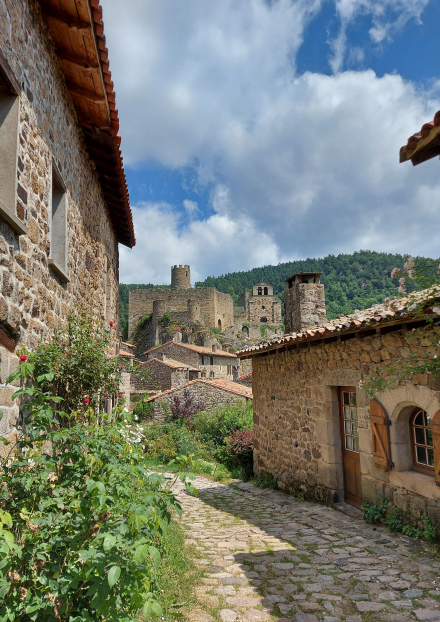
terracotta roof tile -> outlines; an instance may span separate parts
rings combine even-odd
[[[319,336],[332,335],[335,331],[339,333],[350,332],[357,332],[363,328],[391,322],[395,323],[403,319],[411,320],[407,316],[432,295],[431,290],[425,290],[404,298],[391,300],[387,303],[379,304],[372,307],[347,316],[342,316],[330,321],[320,328],[315,328],[314,332],[309,329],[305,329],[301,332],[286,334],[282,337],[275,337],[267,342],[263,342],[253,347],[245,348],[237,353],[238,358],[249,358],[261,352],[275,350],[286,344],[301,340],[306,341],[313,338],[319,332]]]
[[[140,364],[141,367],[146,366],[153,362],[159,363],[171,368],[176,369],[187,369],[191,371],[199,371],[199,370],[191,366],[189,366],[183,363],[180,363],[176,361],[168,361],[170,360],[165,361],[156,358],[152,358]]]
[[[121,349],[119,351],[119,356],[132,357],[134,358],[136,356],[133,354],[125,351]]]
[[[151,402],[163,396],[188,387],[198,383],[204,383],[244,397],[252,399],[252,390],[249,388],[234,382],[223,379],[216,379],[212,380],[202,379],[195,379],[181,386],[162,392],[151,397],[144,401]]]
[[[407,140],[407,144],[400,148],[400,162],[411,160],[414,166],[419,164],[440,154],[440,109],[435,115],[433,120],[426,123],[422,126],[421,130],[413,135]]]
[[[237,358],[235,354],[221,350],[217,350],[213,351],[212,349],[200,346],[196,346],[191,344],[185,344],[177,342],[171,340],[167,342],[154,347],[144,353],[144,355],[148,355],[150,353],[170,344],[173,344],[177,346],[181,347],[203,354],[221,356],[232,358]]]
[[[239,379],[240,381],[248,378],[252,376],[252,372],[250,372],[246,374],[239,377]]]

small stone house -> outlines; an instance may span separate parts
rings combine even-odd
[[[5,380],[18,364],[16,349],[21,344],[34,349],[41,340],[47,339],[74,307],[98,308],[103,319],[115,323],[113,346],[116,353],[118,346],[118,298],[119,244],[134,247],[135,239],[118,133],[119,123],[99,0],[58,0],[54,2],[0,0],[0,374],[0,410],[4,411],[0,425],[0,435],[13,440],[20,407],[10,399],[15,387],[5,386]]]
[[[385,391],[374,400],[369,398],[361,383],[362,377],[374,372],[377,365],[391,364],[411,356],[411,349],[416,351],[419,359],[434,353],[431,340],[420,337],[412,330],[423,327],[424,322],[412,320],[408,300],[399,299],[332,321],[325,320],[325,299],[319,273],[294,275],[288,282],[285,298],[286,325],[291,333],[237,353],[241,359],[251,359],[253,368],[254,422],[254,467],[256,474],[265,469],[275,475],[282,489],[325,501],[329,504],[345,501],[359,507],[364,500],[378,505],[385,496],[391,505],[419,518],[426,512],[433,523],[440,524],[440,381],[428,375],[417,376]],[[415,344],[409,345],[407,334],[414,334]]]
[[[205,410],[210,410],[218,406],[225,405],[229,403],[235,403],[240,400],[252,400],[252,390],[246,386],[224,379],[210,380],[196,379],[181,386],[155,395],[145,402],[154,402],[154,421],[163,421],[165,418],[165,411],[173,402],[175,397],[184,398],[186,391],[197,402],[203,403]]]
[[[183,385],[199,377],[201,372],[195,368],[170,359],[164,360],[152,358],[141,364],[140,367],[148,370],[150,374],[147,380],[141,379],[140,385],[143,391],[155,391],[156,393],[166,391]],[[133,374],[134,391],[137,386],[136,380],[137,376]]]
[[[240,376],[238,380],[238,383],[246,386],[252,388],[252,372],[250,372],[246,374]]]
[[[172,341],[166,343],[158,346],[144,353],[147,359],[155,358],[164,361],[170,360],[179,362],[195,369],[200,370],[201,377],[207,379],[220,378],[229,379],[238,378],[239,361],[236,355],[226,351],[217,349],[215,345],[210,348]]]

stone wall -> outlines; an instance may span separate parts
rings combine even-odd
[[[311,328],[326,322],[325,296],[324,285],[320,283],[295,283],[294,286],[286,288],[284,292],[284,311],[285,329],[286,333],[297,332],[304,328]]]
[[[248,304],[248,309],[247,318],[250,323],[258,323],[262,322],[262,318],[266,318],[266,322],[270,324],[281,324],[281,301],[275,296],[262,296],[254,296],[249,299]]]
[[[331,502],[344,499],[344,483],[339,416],[338,386],[355,386],[357,399],[361,474],[364,500],[378,504],[384,496],[390,501],[390,508],[398,507],[419,519],[426,511],[433,522],[440,524],[440,488],[435,485],[434,477],[411,471],[412,460],[409,436],[409,417],[415,405],[424,409],[432,419],[440,409],[440,383],[426,375],[417,377],[383,393],[378,398],[390,418],[391,456],[395,466],[388,472],[374,465],[372,450],[372,435],[369,414],[369,396],[358,386],[362,374],[373,373],[376,364],[391,364],[400,358],[410,358],[410,349],[404,331],[400,329],[386,334],[359,334],[347,340],[321,344],[317,342],[304,343],[293,349],[276,354],[271,352],[253,357],[254,433],[255,444],[254,459],[255,472],[265,469],[277,477],[280,487],[289,492],[301,492],[312,498]],[[432,348],[429,339],[418,339],[413,347],[421,360]]]
[[[201,370],[202,374],[208,379],[212,377],[217,378],[233,379],[233,366],[239,366],[239,361],[236,357],[228,356],[222,356],[222,351],[218,350],[205,353],[202,354],[189,348],[180,346],[175,342],[170,342],[154,349],[148,354],[148,358],[157,358],[165,361],[170,358],[173,361],[178,361],[184,364]],[[213,359],[212,365],[211,358]]]
[[[183,368],[179,369],[163,363],[158,360],[152,360],[149,364],[144,366],[151,374],[148,379],[142,379],[137,376],[133,379],[133,383],[137,390],[148,391],[154,391],[159,392],[164,391],[183,385],[189,381],[189,372],[188,368]]]
[[[0,219],[0,325],[15,342],[34,349],[41,340],[48,339],[57,325],[64,320],[73,306],[98,309],[106,320],[113,319],[115,324],[113,344],[116,350],[118,316],[118,248],[97,177],[86,151],[82,131],[77,122],[74,106],[66,87],[46,24],[41,17],[37,3],[0,0],[0,48],[22,89],[19,100],[17,179],[16,215],[27,228],[27,234],[19,235],[4,221]],[[52,190],[51,181],[54,161],[67,190],[67,275],[69,282],[65,283],[48,264],[50,253],[50,205]],[[7,376],[17,367],[17,357],[0,344],[0,408],[4,414],[0,427],[0,434],[13,439],[19,407],[11,401],[12,388],[4,385]]]
[[[188,303],[191,300],[200,304],[200,318],[206,328],[217,327],[220,320],[222,330],[233,325],[233,301],[230,295],[219,292],[213,288],[194,288],[181,290],[177,289],[162,289],[149,290],[129,290],[129,326],[128,333],[131,338],[137,322],[140,318],[153,312],[153,300],[166,300],[167,311],[173,313],[178,312],[183,313],[190,319]]]
[[[158,397],[154,402],[154,420],[164,422],[164,416],[163,403],[170,405],[173,401],[175,396],[183,397],[186,389],[195,400],[204,404],[206,410],[211,410],[219,406],[229,403],[236,403],[241,400],[246,400],[250,399],[212,385],[208,382],[198,382],[196,381],[188,386]]]

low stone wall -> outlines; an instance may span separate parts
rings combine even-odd
[[[169,406],[174,400],[174,396],[183,397],[186,390],[196,401],[204,403],[205,410],[211,410],[219,406],[229,403],[235,403],[241,400],[247,400],[252,398],[245,398],[241,396],[204,382],[195,382],[187,387],[183,387],[166,395],[160,396],[155,400],[154,409],[154,420],[162,423],[165,419],[163,405],[165,403]]]

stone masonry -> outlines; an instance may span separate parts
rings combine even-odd
[[[13,346],[23,345],[34,349],[41,340],[48,339],[58,325],[65,320],[72,307],[87,308],[95,307],[106,321],[112,319],[118,327],[118,245],[94,168],[86,151],[82,131],[78,124],[74,106],[67,89],[47,26],[43,20],[37,3],[0,0],[0,50],[22,90],[19,96],[19,120],[17,129],[18,155],[16,170],[17,200],[16,215],[28,232],[19,236],[5,220],[0,219],[0,330],[12,340]],[[66,188],[67,202],[67,278],[62,278],[49,266],[50,246],[50,215],[51,185],[53,162],[55,162]],[[14,347],[8,349],[0,341],[0,409],[4,412],[0,425],[0,435],[12,439],[20,408],[10,399],[15,387],[5,385],[6,378],[18,366]],[[116,350],[116,329],[113,344]]]

